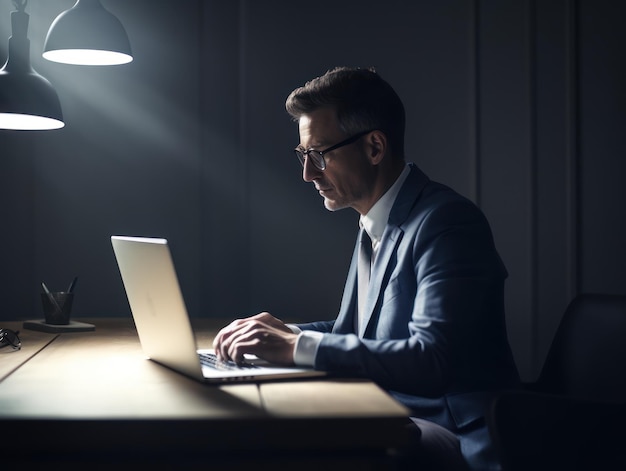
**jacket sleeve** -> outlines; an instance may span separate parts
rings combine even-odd
[[[328,333],[332,331],[335,321],[317,321],[317,322],[294,324],[295,325],[302,330],[310,330],[324,333]]]

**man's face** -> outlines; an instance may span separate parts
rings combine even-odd
[[[304,181],[313,183],[316,189],[324,199],[324,205],[328,210],[333,211],[350,207],[365,215],[370,207],[373,188],[374,176],[373,166],[369,162],[366,151],[366,136],[355,142],[324,154],[326,165],[325,171],[320,170],[311,163],[311,159],[306,158],[303,170],[303,177]],[[349,137],[340,130],[334,109],[328,108],[321,108],[309,114],[302,115],[299,120],[300,146],[306,149],[313,149],[322,151],[340,142]]]

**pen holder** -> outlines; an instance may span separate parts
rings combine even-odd
[[[47,324],[56,325],[65,325],[69,324],[74,293],[64,292],[51,292],[49,293],[42,293],[41,296],[46,325]]]

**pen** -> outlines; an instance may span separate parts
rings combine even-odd
[[[49,290],[44,282],[41,283],[41,284],[44,291],[47,295],[50,295],[51,294]]]
[[[43,282],[42,281],[41,285],[50,301],[51,301],[58,311],[60,313],[62,313],[62,310],[58,303],[56,299],[49,290],[45,283]]]
[[[74,278],[71,283],[69,287],[67,292],[70,293],[72,293],[75,287],[78,277],[74,277]]]

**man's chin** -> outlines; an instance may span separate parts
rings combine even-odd
[[[324,205],[327,210],[332,212],[337,211],[343,209],[344,209],[348,206],[339,203],[339,202],[331,200],[330,200],[326,198],[324,200]]]

